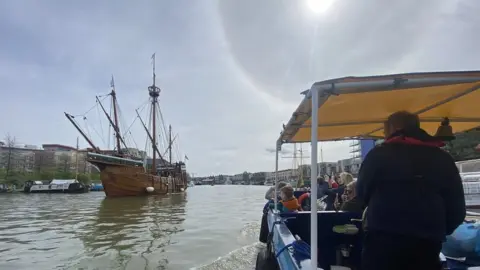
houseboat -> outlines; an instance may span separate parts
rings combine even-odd
[[[81,183],[74,179],[55,179],[50,182],[46,184],[41,181],[29,181],[25,182],[24,191],[26,193],[84,193],[89,191],[89,187]]]

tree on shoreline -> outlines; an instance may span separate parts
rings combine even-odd
[[[5,146],[8,150],[7,153],[6,172],[4,177],[6,181],[10,175],[11,171],[12,164],[12,160],[14,156],[14,148],[16,140],[14,136],[13,138],[8,132],[7,135],[5,137]]]
[[[475,159],[480,159],[480,152],[476,148],[480,142],[480,129],[474,129],[457,135],[455,140],[447,143],[445,150],[449,152],[456,161],[468,160]]]

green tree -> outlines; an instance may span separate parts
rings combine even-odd
[[[58,168],[57,168],[59,172],[61,172],[66,173],[70,171],[70,167],[71,157],[67,154],[63,154],[59,156],[59,161]]]
[[[44,170],[46,171],[41,171],[37,173],[35,173],[35,175],[37,178],[37,180],[51,180],[55,177],[55,173],[54,171],[50,171]]]
[[[82,174],[78,174],[78,178],[77,178],[79,182],[80,182],[87,185],[91,184],[91,180],[89,175],[87,174],[86,174],[80,173]]]
[[[457,135],[455,140],[446,144],[445,150],[449,152],[456,161],[459,161],[473,159],[480,159],[480,151],[476,150],[476,146],[480,144],[480,129],[475,129],[470,131],[463,133]]]
[[[100,182],[100,173],[91,173],[90,176],[91,181],[95,183],[96,183]]]
[[[7,134],[5,138],[5,143],[6,143],[5,147],[7,148],[6,159],[6,170],[4,178],[7,179],[10,175],[13,166],[12,166],[14,159],[15,153],[14,148],[16,141],[15,137],[13,137],[9,134]]]
[[[75,174],[69,171],[65,171],[67,172],[56,172],[54,175],[55,178],[60,179],[73,179],[75,178]]]

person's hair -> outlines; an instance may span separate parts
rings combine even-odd
[[[346,186],[345,190],[351,190],[353,196],[356,196],[356,180],[355,180],[351,182]]]
[[[420,128],[420,120],[418,116],[418,115],[411,113],[407,111],[399,111],[390,115],[387,119],[385,123],[387,127],[393,127],[397,129],[415,129]]]
[[[326,180],[322,177],[321,176],[317,177],[317,182],[323,182]]]
[[[287,185],[287,183],[283,182],[278,182],[277,184],[277,188],[280,189],[281,189]]]
[[[287,185],[282,188],[281,187],[281,191],[285,196],[287,198],[292,198],[294,195],[294,191],[292,186],[288,185]]]
[[[356,188],[356,180],[351,181],[353,182],[348,183],[346,187],[348,188],[352,188],[352,190],[355,190]]]
[[[345,172],[342,172],[337,182],[339,183],[337,184],[342,184],[347,185],[354,181],[354,180],[353,176],[349,173]]]

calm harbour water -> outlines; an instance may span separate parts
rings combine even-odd
[[[156,196],[106,199],[103,192],[92,192],[85,194],[0,194],[0,269],[135,269],[233,269],[237,270],[254,268],[261,214],[266,186],[195,186],[183,194],[174,194],[162,197]]]

